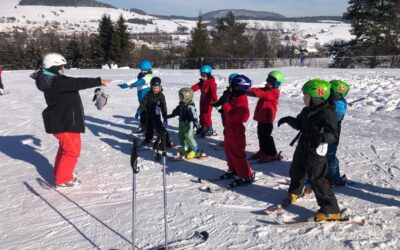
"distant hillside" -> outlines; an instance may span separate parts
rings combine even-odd
[[[219,18],[226,16],[229,11],[232,11],[238,19],[260,19],[271,20],[282,19],[287,18],[284,16],[273,12],[261,11],[255,11],[240,9],[227,9],[225,10],[221,10],[213,11],[203,14],[202,16],[204,20],[209,20]]]
[[[21,0],[19,4],[20,5],[32,5],[53,6],[74,7],[99,7],[112,8],[116,9],[115,7],[109,4],[107,4],[94,0],[61,0],[63,1],[57,0]]]

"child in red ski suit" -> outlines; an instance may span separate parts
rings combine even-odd
[[[251,80],[243,75],[237,75],[232,80],[231,87],[231,91],[225,91],[223,96],[224,102],[222,106],[225,123],[224,132],[224,149],[226,156],[229,170],[219,177],[222,179],[233,178],[236,174],[237,178],[229,185],[233,187],[240,185],[249,184],[254,181],[254,175],[246,158],[246,154],[245,149],[246,145],[245,128],[244,124],[249,118],[250,114],[246,92],[251,87]]]
[[[201,77],[199,82],[195,84],[191,87],[194,92],[199,90],[201,91],[200,102],[200,117],[199,115],[200,128],[197,129],[197,135],[203,136],[212,136],[214,132],[213,130],[211,116],[213,107],[212,104],[218,100],[217,93],[217,86],[215,80],[215,78],[211,75],[212,69],[209,65],[203,65],[200,69],[200,73]]]
[[[257,132],[259,143],[259,151],[250,158],[254,159],[258,159],[259,162],[267,162],[281,159],[281,156],[277,154],[277,152],[273,137],[272,136],[273,124],[274,120],[275,120],[280,93],[279,86],[284,82],[284,78],[282,73],[278,71],[271,71],[266,79],[266,83],[265,87],[261,88],[249,88],[247,95],[259,98],[254,114],[254,120],[258,122],[257,128]]]

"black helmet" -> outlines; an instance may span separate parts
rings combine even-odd
[[[161,84],[161,79],[158,77],[153,77],[150,82],[150,85],[153,86],[160,86]]]

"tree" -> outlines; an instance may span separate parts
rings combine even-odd
[[[212,34],[213,41],[212,43],[215,50],[215,54],[222,57],[226,57],[227,56],[232,58],[243,57],[247,57],[250,52],[248,44],[249,42],[249,37],[245,35],[246,27],[246,23],[240,23],[236,22],[236,18],[232,11],[229,11],[225,17],[217,19],[214,29],[211,34]],[[229,65],[232,66],[240,66],[238,65]]]
[[[188,44],[188,58],[194,58],[195,60],[186,65],[190,68],[199,68],[202,64],[202,58],[210,55],[211,46],[210,41],[210,35],[207,29],[207,25],[203,22],[201,13],[200,12],[196,26],[191,32],[191,40]]]
[[[400,33],[399,28],[400,20],[400,5],[399,0],[350,0],[348,9],[344,16],[345,19],[350,20],[352,27],[351,33],[355,36],[355,43],[357,50],[357,54],[363,56],[373,56],[368,59],[368,64],[371,68],[375,67],[381,63],[376,56],[381,55],[391,55],[400,53]]]
[[[103,51],[103,62],[109,63],[111,59],[112,54],[111,50],[111,46],[114,30],[113,22],[112,21],[110,16],[104,14],[101,19],[99,25],[99,29],[98,27],[99,34],[98,38],[99,40],[99,44]]]
[[[126,21],[122,15],[120,15],[120,16],[116,23],[114,27],[114,31],[111,44],[111,53],[112,51],[111,58],[120,65],[128,65],[130,62],[131,55],[131,51],[133,47],[133,43],[130,41],[131,37],[128,31],[128,28],[126,24],[125,25]]]

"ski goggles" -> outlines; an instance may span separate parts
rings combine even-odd
[[[209,74],[204,72],[201,72],[200,75],[202,77],[208,77]]]

